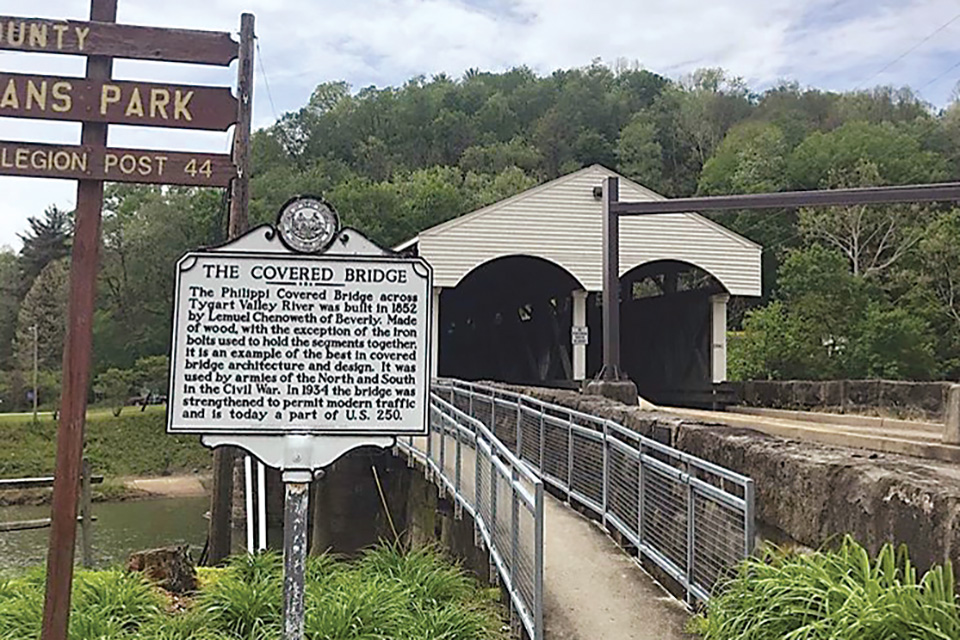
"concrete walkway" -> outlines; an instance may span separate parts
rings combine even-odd
[[[544,610],[545,640],[684,640],[695,637],[682,633],[689,615],[681,603],[666,592],[628,555],[622,550],[594,523],[545,492],[544,509]],[[462,490],[467,497],[475,492],[475,479],[472,472],[476,463],[474,449],[462,447]],[[456,446],[453,438],[446,438],[443,458],[447,477],[455,477]],[[521,518],[522,540],[532,540],[533,533],[528,519]],[[498,502],[505,505],[510,501],[509,488],[501,481]],[[426,452],[426,438],[416,438],[413,445]],[[440,449],[439,438],[433,437],[434,456]],[[532,493],[534,487],[527,485],[526,490]]]
[[[545,503],[545,563],[544,574],[545,596],[545,640],[678,640],[694,637],[682,633],[688,616],[681,603],[670,596],[596,525],[551,496],[547,496]]]

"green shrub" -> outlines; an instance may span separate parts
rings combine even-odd
[[[347,562],[328,555],[310,557],[307,562],[305,631],[307,640],[504,640],[499,613],[486,591],[432,549],[407,553],[393,546],[372,550],[357,562]],[[117,570],[76,572],[70,624],[70,640],[132,640],[139,637],[154,640],[275,640],[282,635],[282,556],[272,553],[234,557],[224,569],[199,569],[199,591],[185,611],[169,612],[167,598],[137,575]],[[18,578],[0,582],[0,640],[32,640],[38,638],[42,616],[44,584],[44,567],[33,568]]]
[[[884,546],[873,561],[865,549],[847,536],[836,550],[807,553],[790,552],[772,547],[765,549],[759,558],[745,560],[734,578],[722,584],[708,606],[706,616],[695,621],[693,628],[708,640],[954,640],[960,637],[960,603],[957,599],[951,565],[933,567],[919,580],[905,547]]]

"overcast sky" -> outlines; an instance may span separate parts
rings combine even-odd
[[[637,60],[646,69],[675,78],[705,66],[719,66],[746,79],[751,88],[758,91],[784,78],[824,89],[846,90],[879,84],[910,85],[935,106],[946,105],[960,76],[960,2],[948,0],[119,0],[118,23],[237,31],[241,11],[255,13],[261,58],[273,99],[271,106],[260,64],[256,67],[254,127],[268,126],[279,114],[302,107],[317,83],[344,79],[354,87],[396,85],[415,75],[445,72],[458,78],[467,68],[498,71],[525,64],[540,73],[589,64],[595,58]],[[0,246],[20,247],[17,235],[26,229],[26,219],[53,203],[69,209],[74,205],[75,183],[70,181],[0,177]],[[136,127],[110,126],[110,146],[226,152],[229,144],[228,134]],[[114,78],[218,85],[233,84],[236,69],[164,63],[117,61]],[[80,128],[77,124],[0,118],[0,139],[78,144]],[[60,75],[83,75],[83,59],[74,56],[0,52],[1,70]],[[87,0],[0,0],[0,13],[15,16],[87,19]]]

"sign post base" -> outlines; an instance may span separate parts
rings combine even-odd
[[[284,623],[283,640],[303,640],[305,611],[304,606],[305,573],[307,550],[307,522],[309,502],[309,483],[313,474],[308,470],[284,471],[282,478],[285,486],[284,541]]]

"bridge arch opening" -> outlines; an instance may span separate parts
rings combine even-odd
[[[638,265],[621,276],[621,367],[637,385],[640,395],[656,403],[672,404],[682,400],[687,405],[698,393],[709,394],[713,383],[725,379],[726,361],[726,302],[730,295],[721,282],[706,270],[692,263],[678,260],[660,260]]]
[[[527,255],[508,255],[491,260],[474,268],[454,288],[444,289],[440,297],[438,375],[471,380],[496,380],[524,384],[571,386],[574,380],[570,342],[572,292],[582,288],[579,282],[569,271],[549,260]]]

